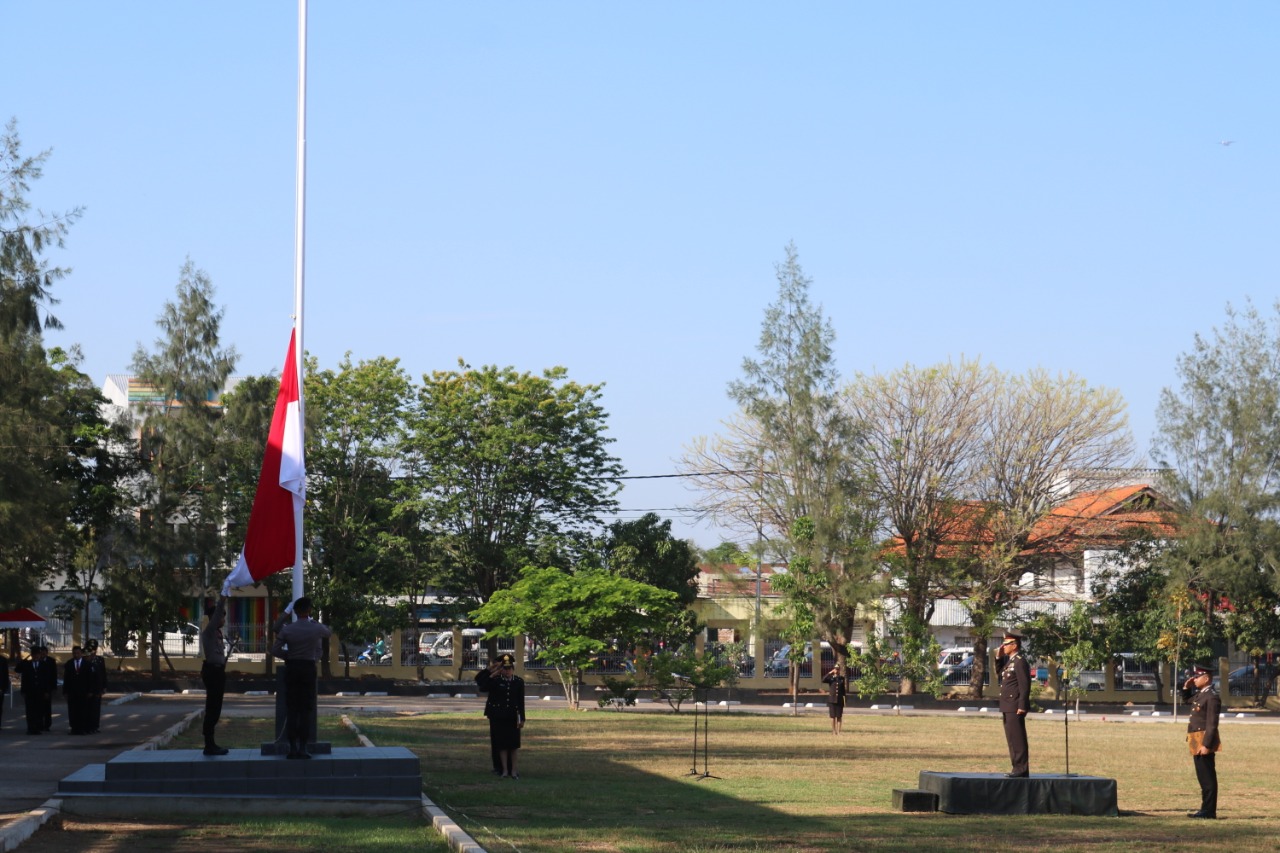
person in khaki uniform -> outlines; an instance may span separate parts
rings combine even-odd
[[[271,650],[272,656],[285,660],[286,718],[286,731],[289,743],[288,759],[311,759],[307,746],[315,734],[310,729],[312,717],[316,709],[317,671],[316,664],[322,656],[325,643],[331,635],[331,629],[311,618],[312,604],[308,597],[303,596],[294,601],[275,622],[276,638]],[[288,622],[291,615],[297,615],[296,621]]]
[[[1221,704],[1220,698],[1212,686],[1212,673],[1208,668],[1197,665],[1192,668],[1192,673],[1182,687],[1183,700],[1191,703],[1187,734],[1187,740],[1201,792],[1201,805],[1199,810],[1187,814],[1191,819],[1216,819],[1218,789],[1215,755],[1221,748],[1218,726]]]

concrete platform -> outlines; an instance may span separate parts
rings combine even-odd
[[[1055,814],[1105,816],[1118,816],[1117,787],[1114,779],[1093,776],[1054,774],[1035,774],[1022,778],[1010,778],[998,773],[948,773],[921,771],[917,788],[938,795],[938,810],[953,814]]]
[[[422,799],[419,757],[403,747],[373,747],[369,748],[340,748],[308,760],[292,760],[251,749],[233,749],[227,756],[209,757],[196,750],[126,751],[104,764],[91,764],[59,781],[56,796],[62,800],[64,811],[75,814],[149,814],[158,811],[208,811],[213,800],[218,812],[259,813],[280,809],[280,800],[290,801],[290,812],[342,814],[345,807],[352,814],[387,813],[411,808]]]

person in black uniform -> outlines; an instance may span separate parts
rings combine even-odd
[[[479,690],[488,694],[484,711],[485,716],[489,718],[491,749],[497,752],[501,765],[501,776],[519,780],[517,769],[517,757],[521,744],[521,733],[525,720],[524,681],[514,673],[514,657],[509,654],[503,654],[486,670],[480,670],[475,677]]]
[[[90,733],[95,734],[100,732],[101,710],[102,700],[107,688],[107,673],[105,661],[98,652],[99,646],[98,641],[90,639],[86,645],[85,658],[90,662],[94,679],[94,691],[90,694],[89,713]]]
[[[77,645],[72,647],[72,658],[64,664],[62,691],[67,703],[67,713],[71,735],[88,735],[91,731],[91,695],[96,689],[97,679],[90,661],[84,656],[82,647]]]
[[[1215,755],[1221,748],[1218,726],[1221,702],[1212,685],[1212,672],[1207,668],[1197,665],[1192,668],[1192,673],[1182,687],[1182,698],[1192,706],[1188,724],[1187,739],[1201,793],[1201,805],[1199,810],[1188,814],[1192,819],[1216,819],[1218,788]]]
[[[14,667],[21,677],[20,688],[23,695],[28,735],[38,735],[51,728],[51,696],[57,685],[56,664],[48,660],[46,647],[39,645],[32,645],[28,659],[19,661]]]
[[[1021,649],[1022,634],[1009,629],[1005,633],[997,658],[997,668],[1000,673],[1000,698],[999,703],[1012,769],[1006,776],[1010,778],[1029,777],[1029,749],[1025,725],[1030,706],[1030,694],[1031,678],[1029,664]]]
[[[822,679],[823,683],[828,685],[828,698],[827,702],[833,735],[839,735],[842,727],[842,717],[847,695],[847,682],[837,666],[831,669]]]
[[[4,700],[10,688],[10,675],[9,671],[8,658],[0,653],[0,726],[2,726],[3,716]]]

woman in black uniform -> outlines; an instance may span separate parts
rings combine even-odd
[[[847,693],[847,683],[845,678],[840,672],[838,666],[833,668],[822,678],[823,682],[829,686],[828,707],[833,734],[837,735],[841,733],[843,710],[845,705]]]
[[[514,674],[514,657],[504,653],[488,670],[479,670],[475,679],[480,691],[488,694],[484,714],[489,718],[491,749],[499,758],[502,777],[519,778],[517,771],[517,756],[521,743],[521,733],[525,720],[524,681]]]

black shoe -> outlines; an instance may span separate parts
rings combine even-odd
[[[229,754],[229,750],[225,748],[220,747],[215,744],[211,744],[204,747],[203,754],[206,756],[221,756]]]
[[[1012,772],[1005,774],[1006,778],[1029,778],[1029,772]]]
[[[1202,809],[1188,814],[1187,817],[1193,819],[1207,819],[1211,820],[1216,819],[1216,815],[1205,813]]]

